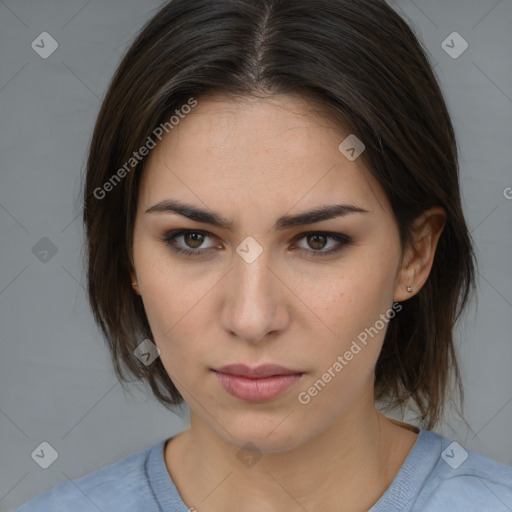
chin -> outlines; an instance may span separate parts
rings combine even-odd
[[[264,453],[276,453],[289,451],[306,442],[310,437],[304,427],[304,423],[298,426],[296,418],[292,419],[293,413],[286,417],[288,413],[281,411],[278,415],[274,413],[271,417],[263,418],[248,413],[244,418],[236,419],[224,424],[225,429],[215,426],[216,434],[228,444],[239,450],[258,451]]]

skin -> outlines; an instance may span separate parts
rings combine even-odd
[[[164,453],[167,468],[187,506],[201,512],[338,510],[342,502],[344,511],[367,511],[388,488],[418,436],[408,425],[396,423],[376,410],[372,376],[387,328],[381,330],[306,406],[298,402],[298,394],[312,386],[350,347],[352,341],[397,302],[407,300],[423,286],[431,270],[436,246],[446,220],[444,209],[432,208],[415,221],[413,246],[401,250],[396,222],[385,194],[359,158],[352,163],[337,148],[347,135],[296,96],[280,95],[271,99],[202,97],[195,109],[151,152],[142,177],[134,234],[132,282],[143,302],[163,365],[190,408],[190,428],[166,442]],[[211,369],[233,363],[258,364],[273,363],[304,372],[299,383],[266,403],[248,403],[230,395],[220,385]],[[273,228],[278,217],[339,203],[353,204],[367,211],[278,231]],[[170,198],[218,213],[233,222],[233,232],[168,212],[145,212],[153,205]],[[167,232],[179,229],[208,231],[204,238],[179,237],[175,242],[179,247],[211,252],[197,257],[175,254],[163,238]],[[298,236],[319,230],[352,236],[353,242],[333,255],[311,255],[340,245],[333,239]],[[250,235],[263,249],[258,258],[249,264],[235,250]],[[251,468],[243,463],[241,454],[261,457]],[[249,441],[258,451],[243,449]]]

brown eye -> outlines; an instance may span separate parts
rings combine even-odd
[[[327,238],[329,238],[324,235],[320,234],[312,234],[307,236],[308,243],[311,248],[317,250],[323,249],[325,246],[327,242]]]
[[[352,245],[353,241],[351,237],[339,233],[325,232],[310,232],[299,235],[295,240],[302,243],[296,243],[292,246],[293,250],[297,249],[308,256],[319,257],[326,257],[338,253],[346,246]]]
[[[212,253],[212,251],[223,248],[214,244],[212,237],[206,232],[187,230],[182,229],[169,232],[164,235],[161,240],[175,252],[181,255],[192,256],[204,256]],[[208,245],[208,240],[210,240],[210,244]]]
[[[204,241],[204,237],[205,238],[203,234],[194,232],[191,232],[184,235],[183,236],[184,241],[186,245],[192,249],[196,249],[200,247]]]

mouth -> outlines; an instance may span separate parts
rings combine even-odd
[[[277,365],[271,364],[263,365],[252,368],[242,364],[235,364],[233,365],[227,365],[217,369],[212,369],[216,376],[221,386],[231,395],[243,401],[256,403],[259,402],[265,402],[277,397],[282,394],[300,381],[305,372],[294,370]]]
[[[303,374],[303,371],[294,370],[273,364],[268,364],[252,367],[242,364],[231,364],[212,370],[217,372],[231,375],[250,378],[252,379],[268,377],[284,375],[292,375]]]

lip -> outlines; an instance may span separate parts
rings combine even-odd
[[[256,378],[269,377],[273,376],[286,375],[301,374],[305,372],[290,369],[274,364],[266,364],[254,367],[250,367],[244,364],[230,364],[214,370],[221,373],[244,377],[255,379]]]
[[[242,364],[224,366],[217,370],[213,370],[221,386],[229,393],[233,396],[244,401],[253,403],[269,401],[277,397],[299,382],[304,372],[289,369],[278,365],[270,364],[260,366],[252,368]]]

